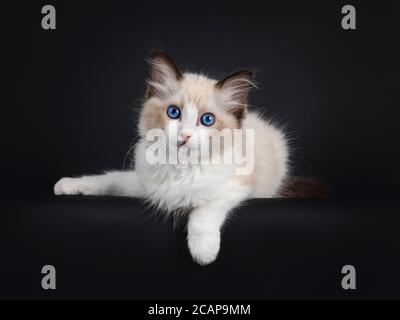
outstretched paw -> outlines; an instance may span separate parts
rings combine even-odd
[[[83,177],[81,178],[62,178],[56,183],[54,187],[54,191],[55,195],[94,195],[98,194],[95,187],[94,182],[87,178]]]

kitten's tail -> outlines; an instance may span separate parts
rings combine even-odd
[[[320,198],[327,197],[328,193],[328,189],[326,184],[321,181],[317,179],[313,178],[299,176],[297,177],[289,177],[283,184],[278,194],[278,196],[285,198]]]

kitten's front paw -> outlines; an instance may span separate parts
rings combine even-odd
[[[215,231],[217,232],[212,232],[204,234],[190,235],[188,237],[188,246],[192,257],[194,261],[201,265],[206,265],[212,263],[216,258],[218,254],[220,247],[220,231]]]
[[[56,183],[54,187],[54,191],[55,195],[80,195],[78,194],[87,195],[95,195],[96,191],[94,187],[93,182],[85,178],[62,178]]]

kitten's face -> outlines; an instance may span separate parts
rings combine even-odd
[[[213,145],[214,138],[218,139],[224,129],[230,130],[239,129],[246,112],[246,103],[248,92],[252,86],[251,79],[251,73],[247,71],[238,72],[219,82],[201,75],[188,73],[183,74],[170,58],[163,53],[157,51],[150,60],[150,76],[148,82],[147,98],[143,106],[139,123],[140,136],[145,137],[150,129],[160,129],[165,131],[169,141],[179,148],[186,149],[200,148],[211,145],[212,152],[221,152],[223,144],[217,149]]]

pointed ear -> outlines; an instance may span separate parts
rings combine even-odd
[[[222,80],[216,83],[216,88],[218,89],[221,102],[226,110],[231,113],[239,120],[240,120],[244,117],[246,109],[248,96],[251,89],[255,86],[253,82],[253,72],[246,70],[240,70],[226,77]]]
[[[182,73],[179,68],[167,54],[161,51],[157,50],[152,53],[148,61],[149,63],[149,77],[147,81],[148,85],[146,96],[149,98],[155,96],[162,99],[165,98],[176,90],[178,85],[179,80],[182,78]]]

